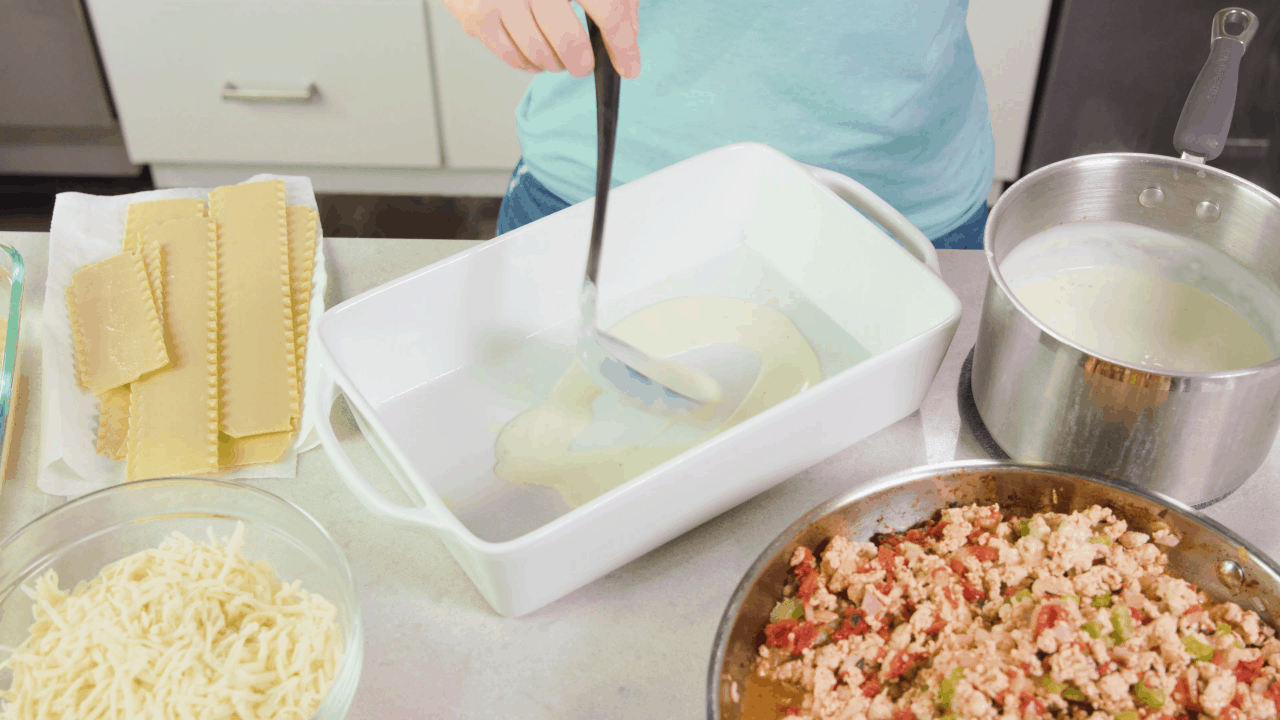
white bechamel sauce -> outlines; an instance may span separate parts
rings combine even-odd
[[[1171,371],[1212,372],[1247,368],[1275,359],[1280,320],[1280,293],[1223,252],[1196,241],[1130,223],[1108,221],[1071,223],[1053,227],[1022,242],[1000,263],[1000,271],[1019,302],[1036,318],[1066,338],[1091,352],[1123,362]]]
[[[669,357],[695,348],[718,345],[738,345],[759,361],[746,393],[717,424],[709,426],[678,417],[657,420],[606,395],[575,362],[556,383],[545,402],[515,417],[500,433],[495,444],[496,474],[508,482],[554,487],[569,506],[576,507],[816,384],[822,378],[818,358],[799,330],[784,314],[765,305],[735,298],[698,296],[667,300],[634,313],[610,329],[617,337],[658,357]]]

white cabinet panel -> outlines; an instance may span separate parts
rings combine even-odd
[[[428,0],[440,100],[444,152],[447,167],[462,169],[512,169],[521,153],[516,133],[515,111],[534,74],[512,68],[496,57],[478,40],[466,34],[457,21],[438,0]]]
[[[440,163],[425,14],[421,0],[300,2],[296,0],[87,0],[130,155],[133,161],[282,163],[434,168]],[[307,102],[227,100],[222,97],[227,82],[247,91],[299,92],[314,83],[318,93]]]
[[[967,24],[977,61],[986,86],[996,145],[995,176],[997,181],[1012,181],[1018,178],[1045,35],[1051,0],[970,0]]]

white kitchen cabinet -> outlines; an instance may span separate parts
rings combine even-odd
[[[995,139],[995,181],[998,186],[1018,179],[1048,20],[1052,0],[970,0],[967,24],[977,61],[985,83]]]
[[[516,107],[533,77],[532,73],[514,69],[495,56],[480,42],[466,33],[458,22],[438,0],[428,0],[436,73],[440,102],[440,113],[445,161],[448,167],[462,169],[512,169],[520,156],[515,119]]]
[[[326,0],[318,3],[295,0],[87,0],[131,159],[141,163],[233,163],[436,168],[441,162],[424,7],[420,0]]]
[[[133,161],[151,163],[154,180],[163,187],[230,183],[261,171],[310,175],[318,191],[390,194],[502,195],[519,153],[514,112],[533,75],[507,66],[466,33],[438,0],[88,0],[106,69]],[[970,0],[968,26],[988,94],[996,144],[996,189],[1018,177],[1051,0]],[[307,103],[251,103],[221,99],[227,82],[256,91],[302,91],[314,82],[319,93]]]

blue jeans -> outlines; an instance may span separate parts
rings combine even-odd
[[[501,206],[497,222],[497,233],[500,235],[568,207],[568,203],[550,191],[531,174],[521,157],[514,170]],[[932,240],[937,249],[981,249],[988,209],[984,198],[956,229]]]

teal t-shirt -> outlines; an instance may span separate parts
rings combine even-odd
[[[835,170],[857,180],[898,209],[931,239],[954,229],[988,195],[993,177],[994,145],[985,91],[965,25],[967,0],[639,0],[639,40],[642,64],[639,79],[622,81],[613,184],[628,182],[700,153],[735,142],[754,141],[769,145],[797,160]],[[570,204],[594,196],[596,137],[594,81],[563,73],[536,76],[517,109],[518,133],[526,165],[535,178]]]

